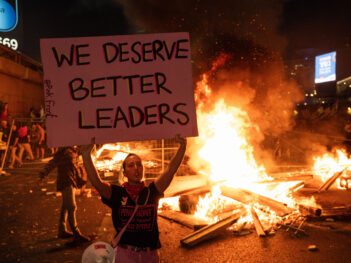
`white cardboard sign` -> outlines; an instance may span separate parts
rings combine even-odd
[[[50,147],[87,144],[95,137],[95,143],[102,143],[171,138],[178,134],[184,137],[198,136],[191,68],[190,43],[188,33],[165,33],[163,34],[151,34],[66,38],[41,39],[40,44],[44,75],[45,108],[46,116],[47,142]]]

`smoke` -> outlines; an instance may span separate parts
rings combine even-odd
[[[209,110],[219,98],[224,98],[226,103],[246,111],[254,126],[259,126],[258,130],[253,130],[249,137],[250,141],[255,149],[255,157],[263,162],[271,163],[272,151],[276,146],[275,138],[281,138],[280,142],[290,146],[298,152],[325,151],[328,140],[322,137],[291,133],[292,129],[295,125],[293,113],[297,103],[303,101],[303,95],[295,82],[287,78],[286,68],[282,59],[282,55],[288,42],[277,33],[280,25],[284,1],[275,0],[269,1],[262,0],[240,1],[181,0],[172,2],[159,0],[138,1],[134,0],[116,0],[123,6],[125,15],[142,31],[147,33],[172,32],[189,32],[191,40],[195,92],[205,107],[201,110]],[[211,97],[205,97],[196,87],[196,83],[201,80],[203,73],[209,74],[208,82],[212,90]],[[217,62],[224,58],[225,63]]]
[[[206,0],[180,0],[176,1],[148,0],[143,1],[131,0],[115,0],[123,5],[126,17],[141,29],[148,33],[175,32],[190,32],[192,47],[192,55],[194,62],[194,75],[196,79],[200,74],[208,70],[212,63],[226,45],[235,46],[239,45],[241,48],[245,48],[245,42],[252,42],[258,46],[263,46],[276,51],[282,51],[286,45],[285,40],[276,33],[280,20],[282,9],[281,1],[277,0],[268,1],[262,0],[240,1],[230,1],[220,0],[216,1]]]

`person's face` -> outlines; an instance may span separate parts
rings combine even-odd
[[[141,159],[137,156],[130,156],[125,160],[124,177],[125,175],[128,179],[128,182],[132,184],[136,184],[140,183],[143,177],[143,167]]]

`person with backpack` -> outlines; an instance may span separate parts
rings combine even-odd
[[[87,180],[84,180],[84,175],[85,171],[83,167],[78,164],[78,149],[75,145],[71,147],[62,147],[56,152],[54,156],[46,165],[39,175],[39,183],[42,183],[44,177],[46,177],[53,169],[57,167],[57,191],[62,192],[62,203],[58,227],[58,238],[66,238],[73,237],[73,243],[75,244],[84,243],[90,241],[89,237],[82,234],[79,229],[76,219],[76,213],[77,207],[75,197],[76,190],[86,184]],[[72,232],[67,230],[67,220]]]
[[[26,157],[30,160],[34,160],[34,158],[32,150],[30,143],[30,135],[28,132],[28,128],[24,123],[20,123],[19,128],[17,131],[18,135],[14,143],[16,146],[18,143],[19,150],[19,154],[18,156],[21,162],[23,161],[23,153],[26,152]]]

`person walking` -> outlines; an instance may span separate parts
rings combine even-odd
[[[26,158],[28,158],[30,160],[34,160],[34,158],[32,150],[30,143],[30,136],[28,132],[28,129],[26,125],[22,123],[22,124],[18,125],[21,127],[17,130],[18,136],[15,141],[16,146],[18,142],[19,152],[19,158],[22,163],[23,160],[23,156],[24,150],[26,153]]]
[[[31,138],[33,150],[35,151],[36,158],[39,159],[43,159],[45,155],[45,131],[41,126],[39,123],[33,123],[32,125],[31,134]]]
[[[72,147],[63,147],[58,150],[50,161],[46,165],[39,175],[39,183],[41,183],[46,176],[56,167],[58,171],[57,180],[57,191],[62,192],[62,203],[58,228],[58,238],[66,238],[73,237],[73,243],[77,244],[90,241],[89,237],[82,234],[79,229],[76,219],[76,213],[77,207],[75,197],[76,189],[81,188],[83,184],[80,179],[83,173],[78,164],[78,148],[74,146]],[[67,231],[67,219],[69,224],[69,225],[72,232]]]
[[[113,243],[116,256],[116,263],[132,262],[149,263],[154,263],[159,262],[159,254],[158,250],[161,246],[157,221],[157,212],[159,199],[163,197],[163,193],[172,181],[173,177],[182,161],[186,150],[186,139],[177,136],[176,140],[180,145],[177,152],[170,162],[168,168],[153,182],[147,186],[143,180],[144,170],[141,158],[135,154],[129,154],[122,163],[123,175],[127,178],[127,182],[120,186],[106,182],[101,179],[91,158],[91,151],[95,145],[89,145],[81,146],[81,150],[88,177],[92,184],[97,190],[102,198],[102,202],[111,208],[113,224],[116,231],[117,235]]]
[[[18,135],[17,128],[16,124],[13,124],[12,129],[12,135],[10,139],[10,163],[8,167],[8,168],[13,169],[17,162],[17,167],[21,167],[22,166],[22,162],[18,155],[17,157],[18,143]]]

